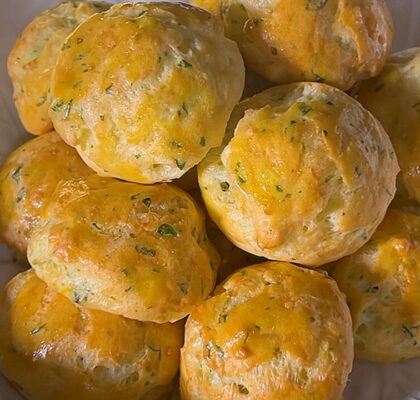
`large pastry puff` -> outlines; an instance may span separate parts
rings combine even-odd
[[[288,263],[270,262],[244,268],[235,273],[216,289],[215,296],[194,309],[187,321],[184,346],[181,350],[181,399],[186,400],[261,400],[276,400],[280,399],[295,400],[339,400],[351,369],[353,358],[353,345],[350,313],[343,294],[339,291],[335,282],[324,273],[298,267]]]
[[[77,1],[68,1],[57,5],[45,11],[34,19],[25,29],[16,41],[8,59],[8,71],[14,87],[14,100],[21,120],[26,130],[34,134],[41,134],[49,132],[54,128],[48,113],[50,101],[50,83],[52,72],[56,62],[58,52],[62,46],[66,38],[75,28],[81,22],[92,15],[110,8],[106,3]]]
[[[393,34],[393,26],[390,13],[384,0],[241,0],[192,0],[193,4],[207,9],[215,14],[220,16],[224,23],[226,35],[237,42],[248,66],[267,79],[279,83],[285,83],[301,81],[314,81],[327,83],[345,90],[349,89],[355,82],[377,75],[381,70],[391,49]]]
[[[30,235],[39,218],[42,211],[59,181],[63,179],[71,179],[90,175],[94,173],[80,158],[75,150],[63,142],[55,132],[50,132],[25,143],[8,156],[0,169],[0,239],[25,255]]]
[[[223,25],[206,11],[181,3],[138,3],[113,6],[109,11],[92,17],[70,35],[59,55],[52,82],[52,101],[50,115],[58,132],[67,143],[75,147],[86,162],[101,175],[142,183],[162,182],[178,178],[203,159],[210,149],[221,144],[229,115],[241,96],[244,85],[244,66],[237,45],[223,36]]]
[[[352,253],[366,243],[382,219],[395,191],[396,176],[399,169],[390,140],[376,119],[353,99],[337,89],[320,83],[300,83],[271,88],[239,104],[232,114],[226,138],[227,146],[213,150],[199,167],[199,182],[203,197],[211,217],[231,241],[244,250],[271,259],[296,262],[310,266],[317,266]]]
[[[28,270],[11,280],[1,294],[0,303],[0,370],[20,391],[27,398],[33,400],[138,400],[160,400],[169,399],[179,364],[179,352],[183,339],[183,330],[182,323],[160,325],[155,323],[134,321],[100,311],[81,309],[63,296],[54,291],[38,278],[32,270]]]
[[[146,186],[95,176],[82,179],[72,180],[59,184],[31,237],[28,249],[28,259],[39,277],[54,289],[86,308],[101,310],[143,321],[165,322],[178,320],[186,316],[195,305],[203,301],[213,290],[219,262],[219,258],[212,244],[208,241],[205,229],[204,217],[192,199],[180,189],[168,184]]]
[[[397,197],[405,197],[404,193],[407,193],[409,198],[420,203],[420,48],[413,48],[395,54],[391,56],[380,75],[375,78],[361,83],[354,88],[351,94],[379,120],[389,135],[394,146],[401,169],[399,178],[402,188],[398,190]]]
[[[369,242],[351,256],[346,257],[332,265],[332,275],[336,280],[340,288],[346,295],[352,315],[356,356],[374,361],[385,362],[394,362],[420,356],[420,217],[402,210],[390,209],[385,218]]]

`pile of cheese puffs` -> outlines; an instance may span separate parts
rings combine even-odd
[[[18,37],[8,57],[8,70],[14,89],[14,102],[25,130],[36,136],[7,156],[0,169],[0,239],[29,261],[31,268],[15,276],[0,294],[0,371],[29,400],[165,400],[179,391],[182,400],[341,400],[355,357],[380,362],[394,362],[420,356],[420,47],[390,55],[394,26],[385,0],[194,0],[189,4],[170,2],[113,4],[69,0],[39,14]]]

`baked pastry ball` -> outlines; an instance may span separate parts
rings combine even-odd
[[[245,60],[246,65],[270,81],[281,83],[304,81],[324,82],[345,90],[349,89],[356,82],[376,75],[380,72],[391,49],[393,36],[393,26],[390,13],[384,0],[275,0],[271,1],[237,0],[193,0],[192,4],[203,7],[220,16],[224,24],[226,36],[237,42]]]
[[[338,261],[332,265],[332,275],[336,280],[340,288],[346,295],[352,315],[356,356],[377,362],[395,362],[420,356],[420,217],[402,210],[390,209],[370,241],[355,253]]]
[[[339,400],[351,369],[353,358],[353,344],[350,314],[343,295],[326,273],[302,268],[287,263],[269,262],[240,269],[215,289],[215,296],[195,308],[187,320],[184,346],[181,350],[181,399],[186,400],[229,400],[238,399]]]
[[[399,52],[391,56],[380,75],[375,78],[362,82],[352,91],[352,95],[380,121],[390,137],[396,152],[401,170],[399,179],[409,198],[420,203],[420,48],[414,48]],[[404,195],[400,189],[397,193],[397,198]]]
[[[298,83],[271,88],[239,104],[233,112],[228,127],[227,138],[234,136],[224,149],[220,147],[209,154],[198,169],[200,188],[210,216],[233,243],[248,252],[271,259],[295,262],[310,266],[317,266],[352,253],[366,243],[382,219],[394,195],[396,176],[399,170],[394,151],[387,135],[379,123],[353,99],[338,89],[319,83]]]
[[[8,71],[14,87],[14,101],[21,120],[26,130],[36,135],[49,132],[54,128],[48,113],[50,101],[50,83],[52,72],[56,62],[58,52],[63,45],[65,39],[75,28],[79,24],[87,18],[94,14],[110,8],[108,4],[101,2],[67,1],[59,4],[43,12],[30,22],[15,42],[8,59]]]
[[[180,177],[204,158],[210,148],[221,145],[229,115],[241,96],[244,85],[244,70],[242,58],[235,43],[225,38],[221,23],[203,10],[181,3],[138,3],[113,6],[108,12],[96,15],[81,25],[68,38],[59,55],[52,82],[52,101],[50,115],[57,130],[66,142],[75,147],[86,162],[101,175],[142,183],[151,183],[169,181]]]
[[[80,158],[75,150],[63,142],[55,132],[51,132],[26,142],[8,156],[0,168],[0,239],[25,255],[30,235],[35,225],[38,221],[42,211],[59,181],[63,179],[70,179],[90,175],[94,173]]]
[[[38,276],[54,289],[85,308],[102,310],[134,319],[161,323],[178,320],[186,316],[193,306],[203,301],[213,290],[220,258],[206,236],[204,217],[192,199],[185,193],[174,186],[166,184],[149,186],[140,185],[97,176],[63,182],[58,186],[33,233],[28,248],[28,259]]]
[[[34,400],[115,400],[159,400],[168,399],[173,388],[173,381],[179,367],[179,352],[183,339],[183,328],[181,323],[171,324],[159,324],[131,320],[104,312],[79,308],[65,297],[50,288],[36,276],[33,270],[28,270],[12,279],[1,294],[0,321],[0,370],[21,392],[26,398]]]

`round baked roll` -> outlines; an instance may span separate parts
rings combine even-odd
[[[408,198],[420,203],[420,48],[413,48],[395,54],[391,56],[380,75],[375,78],[362,82],[353,89],[352,95],[380,121],[388,134],[395,149],[401,170],[399,177],[402,188],[397,191],[397,198]]]
[[[50,101],[50,83],[52,72],[56,62],[58,52],[63,45],[66,37],[84,20],[94,14],[110,8],[108,4],[101,2],[67,1],[59,4],[43,12],[30,22],[15,42],[8,59],[8,71],[14,87],[14,101],[21,120],[26,130],[35,135],[49,132],[54,128],[48,113]]]
[[[267,258],[316,266],[338,259],[355,251],[367,242],[382,219],[395,192],[396,175],[399,169],[393,149],[388,137],[378,122],[352,98],[335,88],[320,83],[301,83],[274,87],[240,103],[233,111],[226,137],[227,147],[214,149],[200,165],[198,171],[200,188],[210,216],[233,243],[244,250]]]
[[[113,6],[108,12],[94,16],[80,26],[68,38],[59,55],[52,81],[52,100],[50,115],[57,130],[66,142],[75,147],[86,162],[101,175],[142,183],[163,182],[178,178],[203,159],[210,149],[221,144],[229,115],[241,96],[244,85],[244,70],[242,58],[236,44],[224,37],[222,25],[206,11],[181,3],[138,3]]]
[[[75,150],[63,142],[55,132],[50,132],[25,143],[8,156],[0,169],[0,239],[22,253],[26,255],[28,241],[34,227],[37,222],[46,203],[60,180],[76,178],[95,174],[80,158]]]
[[[220,258],[206,236],[204,217],[190,196],[174,186],[167,184],[148,186],[118,181],[112,178],[90,177],[63,182],[58,186],[33,233],[28,248],[28,258],[37,275],[51,287],[85,308],[96,309],[143,321],[151,321],[160,323],[179,320],[187,315],[195,305],[203,301],[213,290]]]
[[[336,280],[341,290],[345,293],[352,315],[356,357],[380,362],[395,362],[420,356],[420,217],[402,210],[390,209],[370,241],[355,253],[338,261],[331,266],[332,275]]]
[[[393,36],[393,26],[390,13],[384,0],[274,0],[270,1],[240,0],[192,0],[192,4],[203,7],[220,16],[224,24],[226,36],[237,42],[246,62],[247,66],[273,82],[284,83],[303,81],[324,82],[345,90],[349,89],[355,82],[377,75],[381,70],[391,49]]]
[[[350,314],[343,295],[333,280],[325,273],[302,268],[287,263],[269,262],[244,268],[236,272],[217,288],[214,296],[194,309],[187,321],[184,346],[181,350],[181,399],[186,400],[240,399],[257,400],[263,399],[270,400],[286,399],[291,400],[340,400],[353,362],[353,345]]]
[[[169,324],[159,324],[131,320],[104,312],[79,308],[62,295],[54,291],[36,276],[33,270],[28,270],[12,279],[3,291],[0,300],[0,370],[19,390],[26,398],[34,400],[130,400],[134,399],[149,400],[169,399],[179,364],[179,352],[183,339],[183,323]]]

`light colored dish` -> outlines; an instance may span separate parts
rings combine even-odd
[[[220,258],[206,235],[204,217],[192,199],[185,193],[174,186],[167,184],[145,186],[96,176],[63,182],[58,186],[31,237],[28,248],[28,258],[37,275],[52,288],[84,308],[100,310],[138,320],[162,323],[184,318],[194,306],[202,302],[213,290]]]
[[[16,276],[6,287],[1,294],[0,303],[0,367],[2,371],[25,396],[33,400],[131,400],[135,399],[150,400],[167,400],[174,388],[174,381],[179,365],[179,352],[183,338],[183,323],[158,325],[150,322],[139,322],[99,311],[88,310],[79,308],[66,298],[46,286],[35,274],[32,269]]]
[[[63,142],[55,132],[50,132],[25,143],[8,156],[0,168],[0,239],[25,255],[29,239],[34,227],[38,221],[41,213],[58,183],[62,180],[76,178],[90,175],[94,173],[80,158],[75,150]]]
[[[390,209],[370,241],[355,253],[338,261],[330,266],[333,278],[337,281],[339,287],[345,294],[352,314],[356,356],[377,362],[397,362],[409,358],[420,357],[420,312],[419,308],[420,298],[420,217],[401,210]]]
[[[187,320],[184,345],[181,351],[181,399],[186,400],[237,400],[241,399],[256,400],[264,399],[269,400],[287,399],[292,400],[340,400],[353,362],[353,344],[350,314],[343,294],[339,291],[335,282],[324,273],[298,267],[288,263],[272,262],[246,267],[234,273],[216,289],[214,296],[194,309]]]
[[[34,134],[40,134],[52,131],[53,127],[48,111],[50,103],[50,86],[51,76],[57,59],[57,55],[67,36],[83,21],[94,14],[108,9],[110,5],[103,2],[68,1],[58,4],[51,8],[46,10],[31,21],[17,39],[9,55],[8,62],[8,71],[14,86],[14,100],[22,123],[28,131]]]
[[[193,4],[206,8],[220,17],[224,24],[226,35],[237,42],[248,66],[270,81],[281,83],[308,81],[324,82],[345,90],[351,88],[357,81],[377,75],[381,70],[391,49],[393,34],[393,24],[386,2],[382,0],[266,0],[259,1],[250,0],[192,0]]]
[[[205,204],[212,219],[232,242],[246,251],[266,258],[299,263],[310,266],[317,266],[338,259],[355,251],[367,242],[382,219],[395,193],[396,174],[399,170],[394,151],[387,135],[379,123],[353,99],[338,89],[320,83],[300,83],[274,87],[238,104],[231,116],[226,137],[227,145],[211,151],[198,168],[199,182]]]
[[[57,131],[67,143],[75,147],[88,165],[101,175],[147,184],[168,181],[180,177],[204,158],[209,149],[220,145],[230,113],[241,97],[244,85],[244,66],[237,45],[223,36],[223,27],[214,17],[202,10],[178,3],[138,3],[113,6],[109,11],[94,16],[78,27],[67,39],[59,54],[52,81],[50,115]]]

